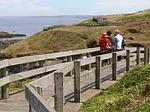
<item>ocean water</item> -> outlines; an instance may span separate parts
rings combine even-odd
[[[38,32],[43,30],[43,27],[45,27],[53,25],[61,25],[59,24],[64,25],[75,24],[80,22],[86,19],[92,18],[92,16],[43,16],[43,17],[38,16],[36,17],[0,17],[0,31],[3,31],[11,33],[26,34],[27,36],[28,37]]]

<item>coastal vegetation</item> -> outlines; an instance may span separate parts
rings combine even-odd
[[[145,12],[141,12],[133,14],[134,15],[129,14],[119,19],[119,21],[124,22],[130,22],[141,21],[145,21],[150,20],[150,10],[146,10]]]
[[[84,103],[81,108],[80,112],[148,112],[150,109],[150,69],[150,65],[146,66],[138,66],[126,73],[124,77],[116,83],[107,89],[105,90],[97,96]]]
[[[80,23],[79,25],[92,26],[98,26],[100,25],[96,22],[92,20],[94,19],[90,19],[86,20]]]
[[[150,15],[149,17],[150,13],[150,12],[149,10],[142,11],[135,13],[130,14],[112,15],[104,16],[111,24],[107,26],[101,26],[99,25],[92,19],[84,21],[76,25],[56,25],[44,28],[43,31],[40,32],[34,35],[29,38],[15,44],[11,45],[7,48],[6,49],[1,51],[1,53],[7,54],[12,56],[16,56],[18,54],[24,54],[28,53],[32,55],[34,54],[38,54],[55,52],[62,51],[79,49],[86,48],[94,46],[98,46],[97,45],[93,45],[93,43],[97,44],[98,40],[99,36],[100,38],[101,33],[108,31],[106,30],[111,30],[112,32],[116,29],[120,30],[122,35],[127,39],[127,45],[130,46],[149,46],[150,44],[150,37],[149,39],[150,31],[150,20],[149,22]],[[92,42],[92,45],[88,45],[91,44]],[[135,19],[130,19],[133,18]]]

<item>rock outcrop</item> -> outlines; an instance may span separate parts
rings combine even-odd
[[[10,34],[7,32],[0,32],[0,38],[7,38],[20,37],[25,37],[27,35],[23,34]]]

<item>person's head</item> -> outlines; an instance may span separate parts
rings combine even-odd
[[[110,36],[111,36],[112,32],[111,31],[107,31],[107,35]]]
[[[103,38],[107,38],[108,37],[107,33],[104,33],[100,36]]]
[[[114,31],[116,32],[114,34],[115,36],[119,34],[119,30],[118,29]]]

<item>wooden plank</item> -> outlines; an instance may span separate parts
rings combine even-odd
[[[45,76],[30,83],[31,84],[35,86],[40,86],[38,87],[44,88],[48,87],[50,83],[48,82],[51,82],[51,86],[54,82],[54,73],[57,72],[61,72],[60,71],[64,73],[62,74],[67,74],[68,73],[73,69],[74,65],[73,64],[75,63],[71,62],[66,62],[68,63],[58,64],[60,66],[54,65],[53,66],[57,68],[57,69],[59,69],[54,72],[49,74],[50,75]],[[45,71],[53,70],[49,68],[51,67],[47,68],[47,70]],[[43,83],[44,82],[46,83]]]
[[[97,69],[93,68],[90,70],[88,70],[82,71],[80,76],[82,77],[90,73],[95,73],[95,70]]]
[[[90,58],[76,60],[81,62],[81,66],[88,65],[88,64],[96,62],[96,61],[95,57],[92,57]]]
[[[139,65],[140,63],[140,47],[137,47],[137,51],[136,64]]]
[[[69,63],[58,64],[56,65],[48,66],[36,69],[23,72],[22,72],[15,74],[10,75],[0,79],[0,86],[3,86],[12,82],[13,82],[24,79],[34,76],[44,73],[52,71],[59,69],[63,67],[64,68],[65,67],[67,68],[63,69],[64,71],[64,73],[69,72],[73,67],[73,62],[69,62]],[[70,65],[70,66],[67,65],[71,64]]]
[[[54,75],[55,90],[55,100],[54,107],[56,111],[57,112],[63,112],[64,110],[64,102],[63,87],[63,73],[61,72],[56,72]]]
[[[126,59],[126,71],[129,71],[130,69],[130,50],[127,50],[126,53],[127,53],[126,56],[127,54]]]
[[[48,106],[47,102],[45,102],[45,100],[33,89],[30,85],[26,85],[25,92],[25,97],[29,103],[34,109],[36,112],[56,112],[52,107]]]
[[[2,68],[10,66],[22,64],[27,63],[33,62],[46,60],[49,59],[54,59],[56,58],[69,56],[81,54],[87,53],[91,53],[94,52],[99,51],[99,47],[95,47],[97,48],[92,48],[79,50],[69,51],[56,53],[46,54],[41,55],[29,56],[17,58],[9,59],[1,61],[0,62],[0,68]],[[130,49],[132,53],[133,52],[137,50],[134,48],[128,48],[128,47],[125,49]],[[119,51],[118,54],[123,53],[123,51]]]
[[[59,71],[63,72],[64,75],[68,74],[69,72],[73,70],[74,66],[74,62],[68,62],[67,64],[62,67],[61,67]]]
[[[4,84],[1,88],[1,95],[2,99],[8,99],[9,97],[9,85],[7,83],[5,86]],[[3,77],[7,77],[8,75],[8,69],[7,68],[3,68],[1,71],[2,78]]]
[[[0,68],[2,68],[10,66],[22,64],[27,63],[41,61],[49,59],[53,59],[63,57],[75,55],[81,54],[94,52],[99,51],[99,47],[95,47],[97,48],[93,48],[78,50],[70,51],[62,52],[47,54],[38,55],[30,56],[22,57],[18,58],[8,59],[1,61],[0,62]]]
[[[67,56],[67,62],[73,61],[73,60],[72,56]],[[74,75],[73,74],[73,71],[72,70],[67,74],[70,76]]]
[[[0,69],[4,68],[9,66],[8,59],[0,61]]]
[[[112,62],[112,80],[117,80],[117,53],[113,53]]]
[[[87,57],[90,58],[93,56],[89,53],[87,53]],[[89,64],[88,67],[89,71],[92,67],[92,64]]]
[[[47,75],[29,83],[31,85],[35,86],[36,87],[46,88],[50,86],[52,90],[54,88],[53,86],[54,85],[54,74],[55,72],[59,72],[59,71],[56,71],[49,74]],[[50,86],[51,85],[51,86]]]
[[[150,48],[148,48],[148,58],[147,56],[148,60],[147,58],[147,64],[150,64]]]
[[[9,83],[10,81],[9,76],[5,77],[0,79],[0,87],[5,85]]]
[[[96,89],[100,89],[101,88],[100,83],[101,85],[101,57],[96,57],[96,67],[95,80],[95,87]]]
[[[41,74],[46,72],[46,71],[45,67],[41,67],[43,68],[33,69],[35,70],[30,70],[25,72],[21,72],[16,74],[13,74],[9,76],[10,78],[10,82],[9,83],[13,82],[24,79],[34,76]]]
[[[79,104],[80,100],[80,74],[81,70],[80,61],[75,61],[74,64],[75,71],[74,78],[74,98],[75,102],[78,102]]]
[[[55,65],[43,67],[41,68],[28,71],[19,73],[18,74],[14,74],[10,76],[9,76],[6,78],[0,80],[0,86],[2,86],[11,82],[17,81],[20,80],[34,76],[36,76],[36,75],[51,71],[53,70],[60,69],[60,67],[65,66],[65,64],[57,64],[59,65]],[[93,58],[83,59],[81,61],[82,64],[80,65],[85,65],[90,63],[94,63],[96,61],[95,58],[96,57],[91,57]],[[101,55],[103,58],[102,59],[110,58],[112,56],[109,54],[104,54],[106,55]],[[72,69],[73,65],[72,63],[71,66],[67,67],[68,70],[65,69],[64,68],[64,72],[63,70],[64,74],[66,74],[65,72],[67,71],[71,69]],[[124,52],[123,50],[122,53]]]
[[[144,49],[144,64],[146,65],[147,64],[148,54],[148,48],[146,46]]]

